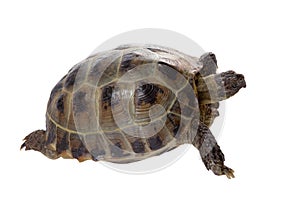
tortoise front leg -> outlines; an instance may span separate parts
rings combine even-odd
[[[197,134],[194,139],[192,143],[199,151],[203,162],[208,170],[212,170],[214,174],[219,175],[226,175],[230,180],[230,178],[234,178],[233,170],[230,168],[224,165],[225,157],[215,139],[215,138],[207,126],[202,122],[200,122],[200,123]]]

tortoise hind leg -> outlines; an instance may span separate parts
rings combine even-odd
[[[230,180],[230,178],[234,178],[233,170],[228,167],[224,165],[225,157],[215,139],[213,135],[207,126],[202,122],[200,122],[200,123],[197,134],[194,139],[192,143],[199,151],[203,162],[208,170],[212,170],[214,174],[219,175],[226,175]]]
[[[45,144],[46,140],[46,134],[44,130],[38,130],[31,133],[24,138],[24,142],[21,146],[20,149],[23,149],[25,146],[25,150],[33,150],[38,151],[42,153],[48,157],[48,158],[55,159],[59,157],[56,152],[47,148]]]
[[[25,146],[25,150],[30,150],[32,149],[37,151],[41,151],[43,148],[44,142],[45,144],[45,139],[46,135],[44,130],[38,130],[31,133],[24,138],[24,143],[22,144],[20,149],[23,149]]]

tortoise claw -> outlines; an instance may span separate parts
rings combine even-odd
[[[21,145],[20,150],[22,150],[25,146],[26,148],[26,142],[25,142]]]
[[[228,179],[235,178],[234,174],[234,170],[224,165],[219,165],[218,164],[211,166],[210,170],[211,169],[213,172],[214,174],[219,176],[222,175],[226,175],[226,176]]]
[[[225,166],[225,168],[223,170],[224,174],[226,175],[228,179],[235,178],[234,174],[234,170],[232,170],[232,169]]]

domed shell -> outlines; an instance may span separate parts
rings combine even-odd
[[[199,58],[192,57],[173,49],[154,45],[124,45],[112,50],[98,53],[89,57],[76,65],[56,84],[51,93],[47,108],[46,119],[47,127],[46,131],[48,148],[56,151],[58,155],[67,158],[76,158],[81,161],[89,159],[98,160],[103,160],[120,163],[126,163],[140,160],[151,156],[160,154],[174,148],[190,139],[194,134],[187,134],[193,121],[199,119],[200,115],[195,86],[195,74],[204,72]],[[205,104],[206,108],[201,108],[201,117],[205,116],[205,112],[209,113],[210,106]]]

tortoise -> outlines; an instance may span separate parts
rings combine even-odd
[[[246,87],[244,76],[231,71],[217,73],[217,61],[215,55],[210,52],[205,53],[199,58],[190,56],[172,48],[151,44],[129,44],[120,46],[114,49],[94,54],[72,67],[69,71],[55,86],[52,91],[47,105],[46,120],[46,130],[36,130],[25,137],[20,149],[39,151],[50,159],[65,158],[74,158],[81,162],[86,160],[103,161],[118,163],[128,163],[138,161],[167,152],[183,144],[191,144],[197,148],[207,169],[218,175],[226,175],[229,179],[234,177],[233,170],[224,165],[225,158],[215,138],[209,128],[218,114],[219,102],[236,94],[242,87]]]

